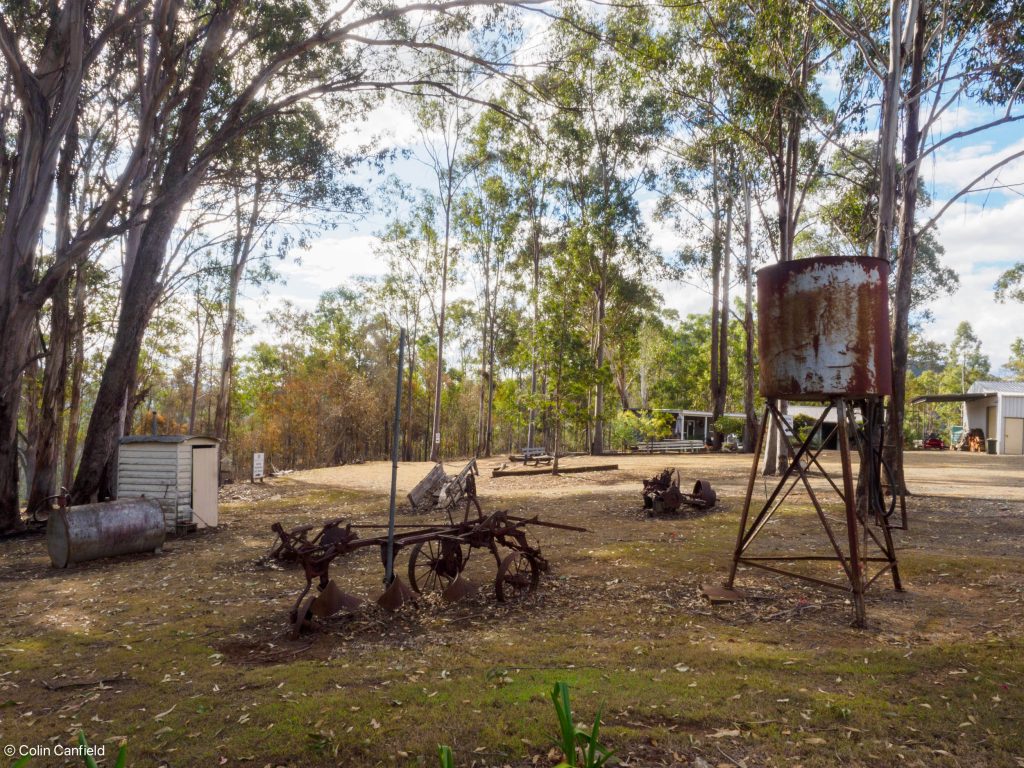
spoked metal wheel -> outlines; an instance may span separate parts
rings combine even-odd
[[[419,593],[443,592],[463,569],[468,558],[463,552],[462,546],[459,542],[447,539],[425,541],[416,544],[411,551],[408,569],[409,582],[413,590]]]
[[[499,567],[495,582],[496,594],[498,601],[505,602],[512,602],[520,599],[536,589],[540,575],[540,569],[536,560],[520,552],[513,552],[504,558]]]

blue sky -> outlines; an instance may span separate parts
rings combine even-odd
[[[945,250],[944,262],[960,274],[961,288],[952,296],[936,297],[929,306],[935,320],[924,329],[927,336],[943,342],[949,341],[961,320],[971,321],[996,372],[1006,361],[1012,339],[1024,335],[1024,305],[996,305],[991,288],[1001,272],[1024,257],[1024,159],[1016,160],[988,178],[978,186],[1015,185],[1005,189],[991,189],[964,197],[947,210],[937,225],[937,235]],[[272,286],[267,295],[249,295],[243,305],[257,332],[249,343],[267,336],[260,319],[267,306],[286,300],[310,308],[322,292],[357,276],[381,274],[383,267],[374,256],[375,236],[387,223],[379,213],[355,222],[340,222],[337,228],[316,239],[309,250],[300,254],[301,262],[289,260],[279,267],[286,282]],[[946,200],[996,160],[1024,147],[1024,122],[1000,127],[948,145],[926,160],[920,171],[933,200],[930,210],[921,211],[919,221],[924,223]],[[421,139],[409,115],[395,102],[387,102],[360,129],[360,133],[380,134],[393,146],[422,153]],[[661,284],[666,307],[684,314],[708,311],[710,296],[688,284]],[[936,137],[986,121],[992,112],[975,104],[963,104],[950,110],[935,133]],[[654,245],[667,253],[679,248],[680,236],[651,218],[654,200],[641,201],[651,229]],[[416,159],[397,160],[390,170],[409,186],[430,186],[432,177]]]

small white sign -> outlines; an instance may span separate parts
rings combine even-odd
[[[262,479],[264,476],[264,453],[254,453],[252,463],[252,480]]]
[[[441,440],[441,434],[440,432],[436,432],[434,436],[434,443],[436,444],[440,444]]]

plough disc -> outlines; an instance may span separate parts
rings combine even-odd
[[[311,626],[310,620],[312,616],[312,606],[318,596],[310,595],[300,604],[299,608],[294,611],[290,618],[290,638],[294,640],[298,639],[303,629]]]
[[[692,495],[695,500],[699,500],[704,502],[708,508],[712,507],[716,504],[717,496],[709,481],[702,479],[698,479],[694,486]]]
[[[377,601],[378,605],[385,610],[392,612],[397,611],[404,603],[416,600],[416,595],[399,577],[395,576],[391,583]]]
[[[311,607],[312,615],[321,618],[329,617],[342,610],[354,610],[361,606],[364,601],[353,595],[343,592],[332,578],[324,590],[317,595]]]
[[[461,574],[447,586],[442,593],[442,598],[447,602],[456,602],[476,592],[479,587],[467,579],[464,575]]]

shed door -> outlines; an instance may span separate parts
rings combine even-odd
[[[217,511],[217,492],[218,466],[216,446],[193,446],[192,453],[192,504],[194,520],[200,528],[209,526],[214,527],[218,526]]]
[[[988,406],[986,409],[986,439],[997,437],[997,410],[996,406]]]
[[[1024,418],[1007,418],[1003,420],[1005,424],[1004,445],[1004,453],[1011,455],[1019,455],[1024,454]]]

